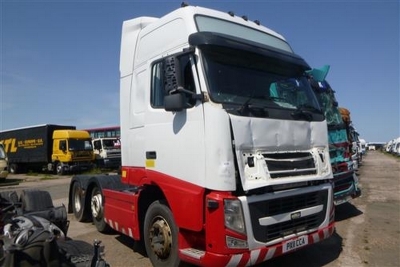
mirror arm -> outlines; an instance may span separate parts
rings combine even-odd
[[[179,87],[175,90],[174,91],[186,93],[192,96],[193,99],[204,101],[205,98],[203,93],[197,94],[182,87],[183,86],[177,86]]]

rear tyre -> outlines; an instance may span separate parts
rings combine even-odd
[[[79,183],[77,182],[75,182],[72,187],[72,207],[73,213],[76,219],[80,222],[87,221],[87,218],[84,207],[84,200],[82,197],[82,189]]]
[[[149,207],[145,215],[144,228],[144,240],[146,252],[153,266],[165,267],[174,266],[179,266],[180,262],[178,251],[178,230],[171,211],[168,206],[158,201],[154,201]]]
[[[93,223],[94,223],[98,231],[102,233],[106,233],[111,231],[111,229],[109,225],[105,223],[104,216],[104,199],[101,191],[99,187],[95,186],[92,191],[91,198],[91,210]]]
[[[22,208],[24,213],[27,212],[43,211],[51,209],[54,207],[52,199],[50,193],[47,191],[40,190],[34,189],[30,189],[32,190],[23,190],[21,194],[20,199],[22,203]]]

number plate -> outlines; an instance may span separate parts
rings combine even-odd
[[[308,243],[308,237],[306,236],[301,236],[297,238],[287,241],[283,243],[282,252],[285,253],[296,249],[307,245]]]

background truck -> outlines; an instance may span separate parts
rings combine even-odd
[[[7,155],[5,151],[4,147],[2,143],[0,143],[0,181],[6,179],[6,178],[8,175],[8,160]]]
[[[92,139],[92,143],[94,151],[95,158],[95,162],[96,166],[100,168],[113,169],[119,169],[121,166],[121,143],[119,137],[105,137],[101,138],[96,138]]]
[[[148,256],[154,266],[178,266],[181,261],[201,266],[246,266],[255,265],[274,257],[295,251],[331,236],[334,230],[334,209],[332,183],[333,176],[329,156],[326,121],[305,74],[310,67],[302,58],[295,54],[281,35],[247,18],[204,8],[185,5],[161,18],[141,17],[124,22],[122,28],[120,63],[120,107],[122,166],[121,175],[78,175],[71,178],[68,209],[79,221],[92,220],[99,231],[106,231],[111,228],[138,241],[143,241]]]
[[[88,170],[92,167],[94,158],[91,139],[87,131],[76,130],[75,126],[70,126],[47,124],[42,125],[32,126],[17,129],[7,130],[0,132],[0,141],[4,146],[8,156],[9,172],[14,173],[30,171],[50,171],[61,175],[67,172],[78,172]]]
[[[363,153],[362,155],[361,147],[361,143],[359,139],[359,134],[355,128],[353,124],[351,119],[350,112],[347,108],[341,107],[339,107],[339,110],[346,127],[346,130],[348,138],[350,142],[350,150],[352,154],[352,160],[354,165],[353,169],[357,171],[362,163]]]
[[[328,139],[330,150],[330,160],[332,167],[334,178],[334,200],[336,205],[342,204],[361,195],[361,190],[359,187],[359,180],[354,169],[354,164],[351,157],[350,143],[347,134],[346,127],[338,107],[338,102],[335,96],[335,92],[327,81],[326,78],[330,68],[328,64],[319,69],[315,68],[307,72],[310,76],[310,81],[321,107],[324,112],[327,121],[328,131]]]

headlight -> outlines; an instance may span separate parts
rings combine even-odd
[[[234,200],[226,199],[224,201],[224,210],[225,222],[225,226],[230,229],[243,234],[246,234],[244,219],[241,204],[241,202],[237,199]]]

